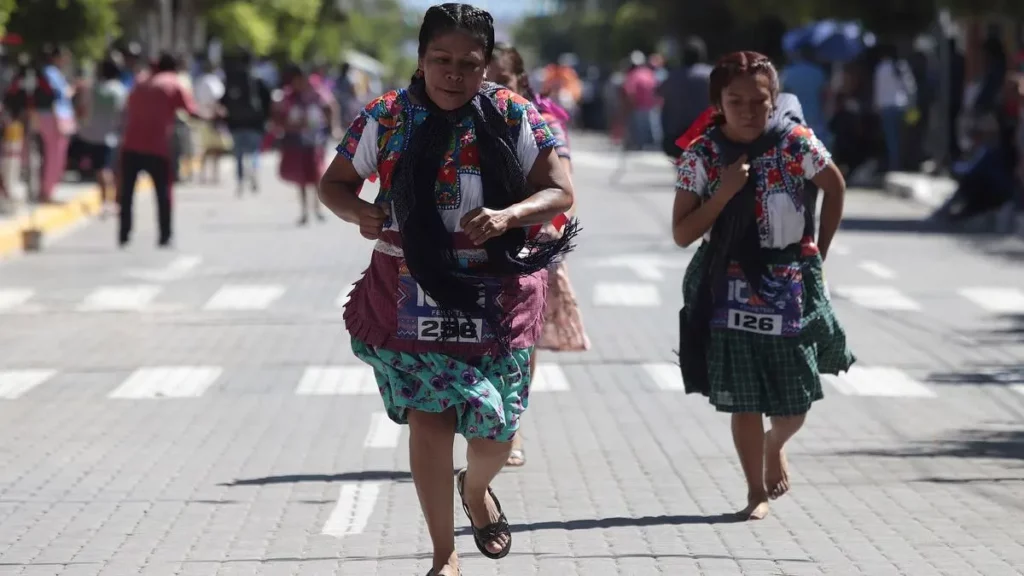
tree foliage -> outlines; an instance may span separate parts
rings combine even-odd
[[[10,16],[6,31],[21,35],[26,49],[37,50],[47,43],[68,45],[78,56],[96,58],[102,55],[110,39],[119,36],[118,14],[117,7],[125,0],[32,0],[27,2],[15,0],[13,9],[6,9],[10,0],[0,0],[0,20],[9,12]]]

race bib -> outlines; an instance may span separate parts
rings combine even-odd
[[[791,337],[800,334],[803,294],[802,272],[799,264],[771,266],[770,269],[779,289],[774,302],[768,302],[751,290],[739,266],[733,262],[729,268],[726,282],[718,288],[716,296],[717,305],[712,318],[712,328],[729,329],[774,336]]]
[[[482,318],[472,318],[460,317],[455,320],[446,320],[442,318],[437,305],[416,282],[403,265],[399,275],[399,287],[397,305],[397,337],[404,340],[437,341],[464,343],[492,343],[495,339],[495,335]],[[500,281],[496,279],[483,282],[480,286],[479,302],[482,306],[486,300],[494,301],[501,289]]]

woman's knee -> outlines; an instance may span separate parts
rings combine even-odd
[[[419,438],[429,439],[446,440],[454,437],[456,425],[456,416],[454,410],[449,410],[439,413],[435,413],[413,410],[408,411],[408,421],[411,433],[416,434]]]

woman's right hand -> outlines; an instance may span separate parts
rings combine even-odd
[[[719,187],[717,194],[724,194],[727,200],[734,196],[746,185],[749,175],[750,166],[747,156],[743,155],[735,162],[727,167],[722,174]]]
[[[389,214],[389,205],[379,205],[361,200],[356,211],[357,223],[359,227],[360,233],[363,237],[371,240],[375,240],[379,238],[385,221]]]

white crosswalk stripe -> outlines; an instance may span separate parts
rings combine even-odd
[[[571,388],[567,376],[561,367],[556,364],[548,363],[538,363],[530,383],[530,392],[567,391]]]
[[[110,399],[147,399],[200,397],[218,379],[222,372],[221,368],[202,366],[169,366],[165,367],[155,367],[141,368],[132,373],[120,386],[109,394]]]
[[[285,293],[285,287],[278,285],[228,285],[219,289],[209,301],[205,304],[204,309],[210,311],[230,311],[263,310],[268,308]]]
[[[661,299],[657,285],[652,283],[608,283],[600,282],[595,284],[593,301],[595,306],[606,307],[656,307],[661,305]]]
[[[920,305],[915,301],[905,295],[897,289],[890,286],[842,286],[830,285],[830,292],[832,297],[848,300],[862,307],[874,310],[899,311],[915,311],[920,310]]]
[[[78,309],[83,312],[117,312],[140,311],[145,310],[162,290],[161,286],[151,285],[125,285],[121,286],[106,286],[98,288],[88,295]]]
[[[367,365],[355,366],[315,366],[307,367],[295,392],[299,395],[311,395],[315,396],[332,395],[378,395],[378,389],[374,373],[371,367]]]
[[[348,303],[351,293],[355,287],[355,283],[345,286],[339,294],[335,302],[335,306],[338,308],[342,308]]]
[[[0,313],[11,311],[26,304],[34,295],[34,291],[30,289],[16,288],[0,289]]]
[[[17,399],[21,397],[26,393],[50,379],[57,373],[55,370],[35,369],[30,370],[18,370],[0,371],[0,399]]]
[[[843,373],[838,376],[826,375],[822,378],[844,395],[859,396],[890,397],[932,398],[937,395],[931,388],[914,379],[901,370],[895,368],[874,366],[868,367],[854,365],[849,372]]]
[[[859,263],[859,268],[883,280],[889,280],[895,278],[896,275],[894,271],[880,263],[873,261],[864,261]]]
[[[979,287],[972,287],[959,290],[960,294],[987,312],[999,314],[1024,314],[1024,291],[1015,288]]]
[[[402,431],[402,426],[396,423],[389,418],[385,412],[376,412],[371,415],[371,424],[364,442],[364,447],[369,448],[393,448],[398,445]]]
[[[652,363],[644,365],[644,369],[648,376],[659,389],[669,391],[683,391],[684,387],[679,366],[671,363]]]

